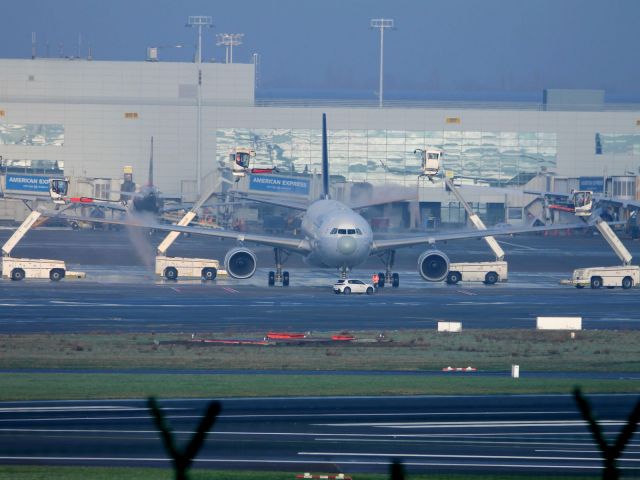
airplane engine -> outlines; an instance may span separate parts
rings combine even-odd
[[[418,271],[422,278],[427,281],[436,282],[444,280],[449,272],[449,259],[446,254],[438,250],[430,250],[421,254],[418,260]]]
[[[241,247],[240,247],[229,250],[225,256],[224,264],[227,271],[230,276],[237,279],[244,279],[252,277],[256,270],[257,261],[255,255],[251,250]]]

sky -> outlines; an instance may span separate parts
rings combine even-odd
[[[407,98],[461,96],[482,100],[485,95],[517,95],[528,92],[540,96],[544,88],[605,89],[608,99],[640,100],[640,27],[640,0],[236,0],[224,2],[202,0],[3,0],[0,19],[0,58],[30,58],[32,31],[37,34],[38,56],[52,56],[76,56],[81,36],[80,56],[86,57],[90,44],[94,60],[144,60],[147,47],[185,44],[184,49],[163,48],[158,52],[162,61],[192,61],[197,32],[185,26],[189,15],[211,15],[214,27],[204,31],[203,59],[224,61],[224,48],[215,45],[215,33],[244,33],[244,44],[233,49],[235,62],[250,62],[253,52],[261,55],[259,92],[276,92],[320,97],[343,96],[358,98],[376,98],[378,88],[380,33],[369,28],[371,18],[394,18],[395,29],[385,31],[385,99],[398,95]]]

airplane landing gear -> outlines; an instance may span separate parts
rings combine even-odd
[[[399,279],[399,274],[392,272],[394,264],[395,258],[395,250],[386,250],[380,257],[386,266],[385,273],[380,272],[378,275],[378,283],[377,287],[381,288],[385,286],[385,283],[389,283],[394,288],[399,287],[400,280]]]
[[[268,275],[268,285],[273,286],[277,283],[282,283],[282,286],[289,286],[290,280],[290,276],[288,271],[283,271],[282,269],[283,265],[289,257],[289,253],[285,251],[280,248],[274,248],[274,252],[276,268],[275,272],[271,270]]]

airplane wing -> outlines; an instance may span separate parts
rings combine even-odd
[[[137,219],[130,218],[123,220],[95,218],[60,214],[54,215],[44,211],[43,216],[68,220],[82,221],[120,225],[141,228],[147,228],[161,231],[187,233],[235,240],[241,242],[248,242],[275,247],[284,248],[295,253],[305,254],[309,253],[311,249],[307,240],[300,238],[247,233],[219,229],[172,225],[160,224]]]
[[[405,237],[396,237],[388,239],[374,239],[371,252],[373,255],[385,250],[428,244],[432,245],[439,241],[473,238],[480,238],[490,236],[509,235],[521,233],[532,233],[556,230],[562,230],[591,227],[591,225],[582,221],[581,223],[561,224],[549,226],[531,227],[513,227],[493,228],[485,230],[471,230],[447,232],[436,232],[425,235],[416,235]]]

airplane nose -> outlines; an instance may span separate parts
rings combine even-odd
[[[338,239],[337,248],[340,253],[345,255],[349,255],[356,251],[357,245],[356,240],[352,237],[346,236]]]

